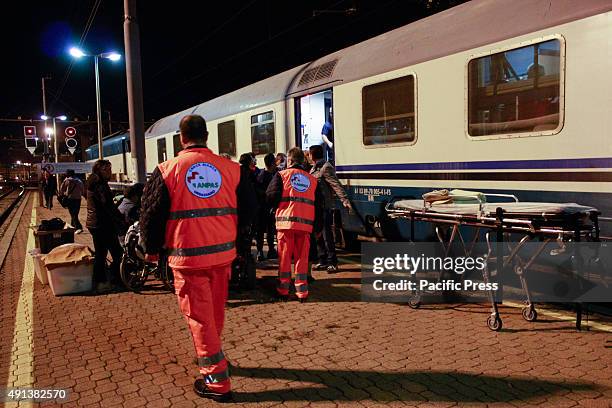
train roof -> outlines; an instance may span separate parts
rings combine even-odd
[[[166,117],[159,120],[146,131],[147,138],[177,131],[180,119],[186,114],[199,114],[209,121],[282,100],[289,96],[349,82],[453,54],[528,33],[612,10],[612,0],[515,0],[511,2],[504,0],[473,0],[354,45],[240,89]]]
[[[106,143],[111,143],[122,139],[123,138],[127,140],[130,138],[129,131],[126,131],[122,130],[103,137],[103,144]],[[92,148],[98,149],[98,143],[94,143],[86,148],[86,151]]]

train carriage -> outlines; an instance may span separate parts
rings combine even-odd
[[[498,0],[475,0],[384,34],[159,120],[146,131],[147,172],[179,151],[177,134],[179,119],[190,113],[200,114],[209,122],[209,146],[215,151],[237,157],[243,152],[254,151],[261,163],[265,153],[284,151],[293,146],[306,147],[321,142],[320,130],[333,109],[336,167],[357,211],[342,213],[342,226],[348,236],[357,234],[396,239],[407,238],[400,225],[384,216],[384,205],[394,196],[419,197],[425,192],[440,188],[458,188],[515,195],[523,201],[575,202],[596,207],[606,216],[612,215],[612,190],[611,97],[608,91],[612,69],[612,2],[608,0],[520,0],[509,2]],[[603,226],[604,235],[611,235],[609,227]]]

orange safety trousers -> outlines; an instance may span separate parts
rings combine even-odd
[[[277,288],[278,293],[283,296],[288,296],[291,282],[291,270],[292,258],[295,263],[295,285],[297,297],[301,299],[308,297],[308,268],[310,241],[310,233],[298,230],[278,230],[277,233],[279,260],[279,284]]]
[[[224,393],[231,390],[231,384],[229,376],[228,365],[222,350],[221,335],[224,326],[225,304],[227,300],[231,266],[229,264],[205,269],[188,269],[174,270],[175,284],[175,292],[178,297],[179,306],[187,321],[195,348],[200,372],[204,377],[205,382],[208,388],[216,392]]]

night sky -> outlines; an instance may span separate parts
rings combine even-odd
[[[213,2],[209,1],[141,1],[138,8],[141,39],[145,119],[152,121],[244,86],[316,58],[464,2],[464,0],[362,0],[291,1],[253,0]],[[1,82],[0,118],[38,118],[42,112],[41,76],[52,77],[47,82],[47,107],[51,114],[65,114],[72,118],[95,120],[96,109],[93,59],[72,60],[66,51],[83,37],[82,46],[87,52],[98,53],[113,50],[123,53],[123,0],[66,0],[62,1],[12,1],[2,5],[5,24],[0,28],[4,47]],[[124,59],[117,63],[102,59],[100,66],[102,109],[111,112],[113,122],[128,122]],[[345,10],[355,7],[355,12],[326,13],[313,17],[313,10]],[[84,37],[88,20],[95,5],[99,5],[89,30]],[[0,137],[8,132],[6,122],[0,122]],[[108,113],[104,112],[103,119],[108,121]]]

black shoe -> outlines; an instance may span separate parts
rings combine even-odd
[[[282,295],[277,293],[276,296],[276,300],[282,302],[287,302],[289,300],[289,296],[287,295]]]
[[[307,298],[299,298],[299,302],[302,304],[307,302]]]
[[[266,257],[265,259],[263,251],[258,251],[257,260],[258,262],[262,262],[265,261]]]
[[[204,379],[197,379],[194,383],[193,387],[194,391],[199,397],[211,399],[217,402],[224,403],[232,401],[233,395],[231,391],[224,393],[218,393],[211,390],[206,386]]]
[[[313,270],[318,271],[322,271],[327,270],[327,269],[329,265],[327,264],[321,263],[319,263],[313,266]]]
[[[328,273],[335,273],[339,272],[337,265],[328,265],[326,269]]]
[[[274,249],[270,249],[267,254],[267,259],[271,260],[272,259],[278,259],[278,254],[276,250]]]

